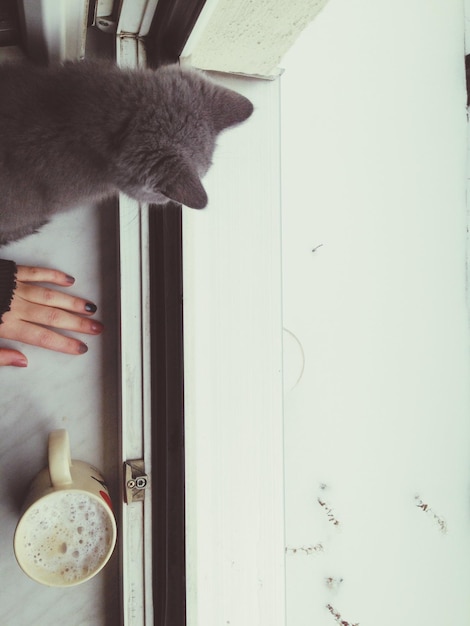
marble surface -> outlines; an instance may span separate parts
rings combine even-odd
[[[12,342],[0,341],[0,346],[15,345],[25,352],[29,361],[27,369],[0,368],[0,404],[1,410],[0,469],[1,482],[0,530],[0,623],[4,626],[29,626],[33,624],[66,624],[70,626],[98,626],[119,623],[119,557],[117,549],[103,572],[84,584],[64,590],[44,587],[30,580],[17,566],[12,547],[13,536],[24,494],[31,479],[46,463],[48,433],[57,428],[67,428],[71,439],[72,457],[90,462],[100,468],[109,484],[113,500],[117,502],[120,458],[118,447],[118,336],[116,210],[112,202],[100,207],[81,207],[55,218],[38,233],[0,250],[0,256],[22,264],[39,265],[61,269],[74,276],[76,281],[69,291],[95,302],[99,308],[95,317],[106,325],[102,336],[81,336],[90,349],[84,356],[70,356]]]

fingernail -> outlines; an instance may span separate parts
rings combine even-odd
[[[97,334],[102,332],[104,328],[103,324],[102,324],[99,322],[93,322],[91,325],[91,330],[93,333],[97,333]]]
[[[80,343],[78,347],[78,352],[79,354],[83,354],[87,352],[88,350],[88,348],[86,344],[82,343]]]
[[[89,312],[93,313],[97,311],[97,307],[95,304],[91,303],[86,303],[85,305],[85,309],[88,313]]]
[[[69,275],[66,275],[66,282],[71,285],[75,282],[75,278]]]
[[[12,366],[19,367],[27,367],[28,363],[27,359],[24,357],[16,357],[11,363]]]

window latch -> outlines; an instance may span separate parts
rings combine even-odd
[[[140,501],[144,501],[145,496],[145,492],[149,482],[149,478],[145,471],[144,460],[131,460],[124,463],[124,483],[125,502],[128,504]]]

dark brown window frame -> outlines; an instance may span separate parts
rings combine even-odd
[[[148,36],[146,38],[146,45],[149,62],[152,66],[174,62],[178,60],[200,14],[207,0],[159,0]]]
[[[183,305],[182,224],[182,206],[174,205],[161,208],[151,206],[149,216],[150,249],[149,254],[150,274],[151,358],[152,394],[153,538],[152,542],[154,619],[155,626],[186,626],[186,563],[184,421]],[[145,39],[148,63],[154,67],[168,63],[177,62],[206,1],[204,0],[159,0],[149,34]]]

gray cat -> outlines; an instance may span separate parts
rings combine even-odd
[[[120,191],[142,202],[165,203],[170,199],[193,208],[203,208],[207,203],[207,196],[200,180],[210,166],[218,132],[248,118],[254,110],[251,102],[242,95],[213,83],[196,70],[184,70],[175,65],[152,70],[122,70],[111,64],[85,61],[48,69],[17,65],[0,65],[0,245],[28,235],[47,222],[50,216],[86,201],[95,201]]]

